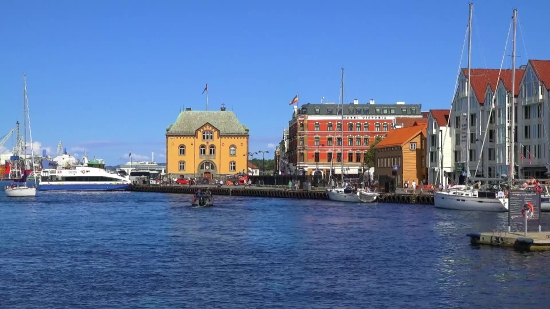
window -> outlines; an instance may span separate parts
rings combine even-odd
[[[299,154],[299,162],[304,162],[304,154],[305,153],[301,152]]]
[[[342,153],[338,152],[337,155],[337,162],[342,162]]]
[[[356,162],[361,162],[362,153],[356,153]]]
[[[206,147],[205,145],[201,145],[200,148],[200,155],[206,155]]]
[[[360,123],[356,123],[356,131],[361,131],[361,124]]]
[[[353,123],[348,123],[348,131],[353,131]]]
[[[332,108],[328,108],[327,110],[327,114],[333,114],[333,109]]]
[[[430,161],[431,163],[435,162],[435,152],[433,151],[431,152],[430,153]]]
[[[206,131],[203,131],[202,135],[202,139],[205,140],[213,140],[213,132],[209,130],[204,130]]]
[[[320,153],[319,152],[315,152],[314,157],[315,162],[319,162],[320,157]]]
[[[396,114],[396,109],[394,108],[390,108],[390,114]]]
[[[214,145],[210,145],[209,148],[209,154],[211,155],[215,155],[215,147]]]
[[[230,171],[232,171],[232,172],[236,171],[236,163],[235,161],[231,161],[230,164]]]
[[[346,145],[350,146],[353,146],[353,138],[352,137],[348,137],[348,144]]]
[[[349,152],[348,155],[348,162],[353,162],[354,154],[351,152]]]
[[[314,137],[314,144],[315,146],[319,146],[320,144],[320,138],[321,137],[318,136]]]
[[[360,137],[356,137],[356,146],[361,146],[361,138]]]
[[[315,114],[319,114],[320,112],[320,108],[319,107],[315,107]]]
[[[383,114],[388,114],[388,109],[384,108],[383,110]]]
[[[380,123],[376,123],[375,126],[375,131],[380,131]]]
[[[333,131],[333,124],[332,123],[328,123],[327,126],[327,131]]]
[[[337,128],[336,129],[337,131],[341,131],[342,129],[342,124],[341,123],[337,123]]]
[[[180,156],[184,156],[185,154],[186,149],[185,145],[180,145],[179,148],[179,154]]]
[[[185,171],[185,161],[179,161],[178,168],[179,171]]]
[[[235,145],[231,145],[229,148],[229,152],[230,156],[236,156],[236,147]]]
[[[328,137],[327,140],[327,144],[328,146],[332,146],[333,144],[333,139],[332,137]]]
[[[369,137],[367,136],[365,137],[364,138],[364,146],[369,146]]]
[[[388,131],[388,125],[389,124],[385,123],[383,125],[383,131]]]
[[[410,145],[410,150],[416,150],[417,146],[417,143],[415,142],[411,142]]]
[[[328,152],[327,155],[327,162],[331,162],[333,158],[333,154],[332,152]]]
[[[211,162],[205,161],[207,162],[202,162],[200,165],[199,169],[204,170],[214,170],[215,168],[213,163]]]
[[[489,142],[494,142],[494,130],[489,130]]]
[[[320,126],[319,122],[315,122],[314,126],[314,130],[316,131],[320,131]]]
[[[492,160],[491,161],[495,160],[495,148],[489,148],[488,151],[488,160]]]
[[[337,146],[342,146],[342,139],[343,138],[339,137],[337,139]]]
[[[421,167],[425,167],[425,158],[423,155],[421,158]]]
[[[364,123],[364,131],[369,131],[369,123]]]
[[[304,130],[304,124],[303,123],[299,123],[299,130],[302,131]]]

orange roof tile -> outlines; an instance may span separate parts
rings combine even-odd
[[[374,148],[380,148],[392,146],[401,146],[409,141],[420,133],[426,135],[427,124],[421,124],[413,126],[397,129],[395,129],[389,132],[386,138],[379,142]]]
[[[259,169],[257,166],[252,163],[253,162],[248,161],[248,168],[255,169]]]
[[[440,127],[448,125],[449,121],[450,110],[440,109],[431,109],[430,112],[432,116]]]
[[[535,72],[538,78],[546,87],[546,88],[550,88],[550,60],[529,60],[529,61]]]
[[[426,118],[422,118],[418,117],[414,118],[408,117],[396,117],[395,123],[398,125],[402,124],[404,128],[406,127],[410,127],[415,125],[415,123],[418,124],[427,124],[428,119]]]
[[[474,94],[480,105],[484,105],[485,101],[485,94],[488,84],[494,92],[497,84],[501,79],[502,80],[506,89],[511,91],[511,86],[512,70],[510,69],[503,70],[497,69],[479,69],[471,69],[471,82]],[[519,86],[525,70],[523,69],[516,69],[516,79],[515,96],[519,96]],[[463,75],[467,78],[468,76],[468,70],[464,67],[462,70]],[[500,79],[498,78],[500,73]]]

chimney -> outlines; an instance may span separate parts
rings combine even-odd
[[[223,102],[222,105],[220,109],[221,111],[225,111],[226,109],[225,105]]]
[[[527,65],[522,65],[518,68],[522,70],[523,70],[527,68]]]
[[[191,108],[189,107],[184,110],[188,111],[191,111]]]
[[[369,101],[370,104],[375,104],[375,103],[374,99],[370,99],[370,103]]]
[[[353,102],[353,104],[359,104],[358,99],[354,99]]]

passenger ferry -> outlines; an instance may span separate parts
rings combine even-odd
[[[101,161],[89,161],[84,157],[83,164],[64,168],[50,169],[43,169],[41,173],[38,188],[41,191],[59,190],[76,191],[100,191],[127,190],[131,187],[131,183],[128,177],[110,173],[104,169],[105,164]]]

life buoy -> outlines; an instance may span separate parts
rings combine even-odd
[[[85,174],[85,170],[81,170],[81,173],[84,174]]]
[[[523,217],[527,217],[529,219],[533,217],[534,213],[534,209],[533,205],[529,202],[525,204],[522,210],[522,215]]]

